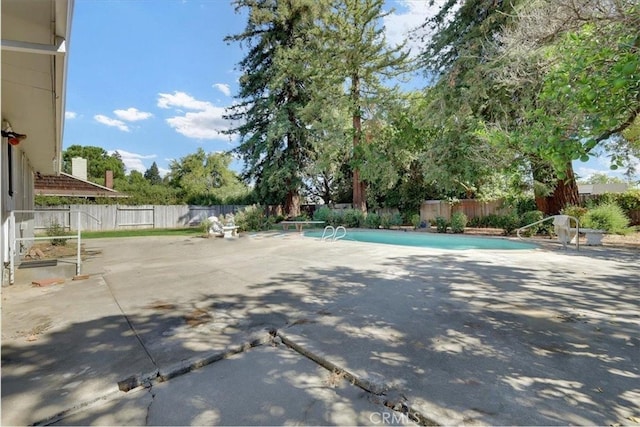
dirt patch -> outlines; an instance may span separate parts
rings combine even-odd
[[[619,235],[605,235],[603,238],[603,244],[610,246],[621,246],[631,248],[635,248],[640,250],[640,232],[636,232],[625,236]]]
[[[208,322],[214,318],[206,311],[202,309],[197,308],[183,316],[185,320],[189,326],[194,327]]]
[[[176,308],[175,304],[162,301],[154,301],[154,302],[150,304],[150,305],[146,307],[149,308],[159,310],[172,310]]]
[[[68,242],[64,245],[53,245],[49,242],[40,242],[31,246],[28,252],[24,257],[25,260],[46,259],[50,259],[69,258],[77,256],[77,242]],[[86,251],[84,245],[81,245],[81,256],[83,259],[88,255],[95,255],[97,251]]]

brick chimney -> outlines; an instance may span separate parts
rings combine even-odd
[[[110,188],[108,189],[113,189],[113,171],[109,170],[106,170],[105,173],[105,187]]]

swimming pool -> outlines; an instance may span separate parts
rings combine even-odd
[[[483,249],[506,250],[513,250],[534,249],[539,247],[535,244],[496,237],[482,237],[419,232],[412,232],[381,230],[355,230],[349,229],[344,240],[395,245],[433,248],[455,250]],[[322,236],[322,231],[309,231],[304,233],[305,236],[319,238]]]

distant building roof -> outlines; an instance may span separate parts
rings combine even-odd
[[[95,197],[121,198],[129,197],[112,189],[89,181],[84,180],[63,172],[58,175],[36,175],[34,185],[35,195],[51,196],[74,197],[97,198]]]
[[[578,190],[579,194],[588,195],[598,195],[608,193],[624,193],[628,188],[628,184],[624,183],[610,183],[608,184],[578,184]]]

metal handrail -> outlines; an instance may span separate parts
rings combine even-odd
[[[321,237],[321,241],[329,240],[334,241],[339,240],[345,237],[347,233],[345,226],[339,226],[336,228],[328,224],[324,229],[323,233]],[[339,235],[338,234],[339,231],[343,231],[343,234]],[[326,233],[330,230],[330,234]]]
[[[333,226],[329,225],[325,227],[321,238],[321,241],[327,240],[333,238],[336,232],[335,228]],[[331,231],[330,235],[326,235],[327,231]]]
[[[10,270],[9,283],[14,285],[15,279],[15,268],[16,242],[30,240],[49,240],[53,238],[64,238],[73,239],[75,236],[55,236],[39,237],[17,238],[15,235],[16,230],[15,213],[40,213],[46,211],[38,210],[14,210],[10,211],[9,220],[10,245],[9,246]],[[84,214],[93,219],[99,224],[101,224],[101,220],[92,215],[82,211],[61,210],[57,210],[48,210],[45,212],[58,212],[77,213],[77,243],[76,275],[80,275],[81,271],[81,235],[82,227],[80,214]]]
[[[518,228],[516,234],[518,238],[524,240],[523,236],[520,236],[520,232],[531,227],[542,223],[547,221],[551,219],[555,219],[556,216],[551,216],[535,222],[522,227]],[[580,234],[579,220],[572,216],[567,215],[568,219],[574,221],[576,225],[576,250],[580,251],[579,250],[579,232]],[[565,243],[562,245],[566,247]]]

